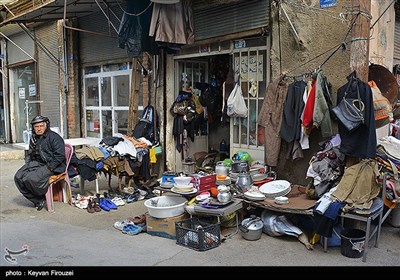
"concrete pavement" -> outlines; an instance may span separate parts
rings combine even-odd
[[[384,266],[389,267],[400,266],[400,228],[395,228],[385,223],[382,229],[379,248],[371,247],[368,253],[367,262],[363,263],[361,258],[349,258],[342,255],[339,247],[330,248],[326,254],[319,244],[314,245],[314,250],[310,251],[295,238],[289,236],[271,237],[263,233],[259,241],[247,241],[237,234],[222,243],[219,247],[203,252],[199,252],[176,244],[175,240],[154,236],[144,233],[134,236],[124,234],[112,227],[114,222],[146,212],[146,208],[141,201],[131,203],[109,212],[103,211],[91,215],[86,211],[63,203],[55,202],[55,212],[37,211],[30,202],[19,193],[13,182],[13,175],[23,163],[23,159],[0,159],[0,160],[1,175],[0,180],[1,224],[1,259],[0,264],[4,275],[5,267],[29,267],[56,266],[60,267],[101,266],[225,266],[233,267],[242,266],[294,266],[298,267],[319,266]],[[6,257],[6,248],[13,251],[21,251],[26,244],[30,251],[14,256],[15,262],[10,264],[10,259]],[[85,190],[93,193],[95,189],[93,181],[85,184]],[[107,190],[107,182],[103,177],[100,181],[100,188],[102,192]],[[114,177],[112,185],[117,186],[117,181]]]

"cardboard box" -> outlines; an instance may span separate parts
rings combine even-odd
[[[181,215],[173,217],[163,218],[155,218],[146,213],[146,219],[147,233],[154,236],[158,236],[172,239],[176,239],[176,231],[175,222],[181,221],[188,218],[189,216],[186,212]]]
[[[215,183],[205,184],[201,184],[198,186],[196,186],[199,192],[208,191],[213,187],[216,187],[216,183],[214,182]]]
[[[211,189],[211,188],[216,186],[216,174],[207,175],[205,176],[201,176],[197,174],[191,174],[192,178],[193,176],[192,182],[197,189],[201,192],[202,191],[206,191]]]

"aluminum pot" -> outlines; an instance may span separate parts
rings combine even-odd
[[[249,170],[249,166],[247,162],[248,161],[239,160],[237,161],[233,161],[231,165],[231,172],[235,173],[248,172]]]
[[[257,240],[261,238],[261,236],[263,228],[263,222],[261,218],[254,216],[256,215],[251,215],[250,218],[247,218],[242,221],[241,225],[239,225],[239,229],[242,237],[247,240],[253,241]]]

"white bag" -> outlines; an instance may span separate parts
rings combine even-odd
[[[239,117],[246,118],[248,114],[248,110],[242,93],[241,87],[239,83],[236,83],[234,88],[230,94],[227,101],[227,115],[231,117]]]

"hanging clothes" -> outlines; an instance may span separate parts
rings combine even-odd
[[[357,98],[357,87],[360,93],[360,97],[365,106],[364,113],[364,124],[361,125],[356,129],[350,132],[338,121],[338,127],[341,140],[340,152],[348,156],[364,159],[365,158],[376,158],[376,145],[377,147],[376,133],[372,92],[370,86],[366,83],[355,77],[349,75],[348,80],[350,81],[338,89],[337,98],[337,104],[339,104],[343,98],[349,83],[351,83],[346,98]],[[356,75],[352,73],[351,75]]]
[[[122,17],[118,32],[118,46],[123,49],[125,48],[129,57],[134,57],[136,58],[141,56],[143,52],[148,52],[152,54],[159,54],[159,49],[153,37],[149,37],[149,29],[153,8],[153,4],[148,0],[137,0],[135,1],[127,1],[127,8]]]
[[[306,129],[306,133],[309,135],[313,127],[313,118],[315,102],[316,88],[316,81],[315,78],[312,82],[311,89],[306,102],[304,109],[302,123],[303,125]]]
[[[300,140],[301,136],[301,117],[304,107],[303,95],[305,90],[307,86],[306,82],[302,81],[295,81],[289,85],[286,100],[284,104],[283,111],[283,116],[281,129],[280,134],[285,141],[289,143],[295,140]]]
[[[276,167],[278,164],[281,142],[280,132],[282,120],[283,108],[288,89],[289,83],[283,79],[279,78],[269,84],[266,90],[264,101],[258,117],[259,125],[265,127],[265,133],[264,154],[265,163],[269,166]]]
[[[153,11],[151,21],[149,32],[149,35],[153,37],[157,43],[166,43],[182,45],[190,44],[194,44],[194,24],[191,0],[182,0],[175,4],[164,4],[154,3]]]
[[[330,114],[330,110],[332,107],[332,102],[330,96],[331,96],[326,78],[323,74],[322,69],[318,69],[315,86],[315,102],[313,114],[313,125],[317,128],[321,128],[322,137],[329,137],[333,135],[332,124]]]

